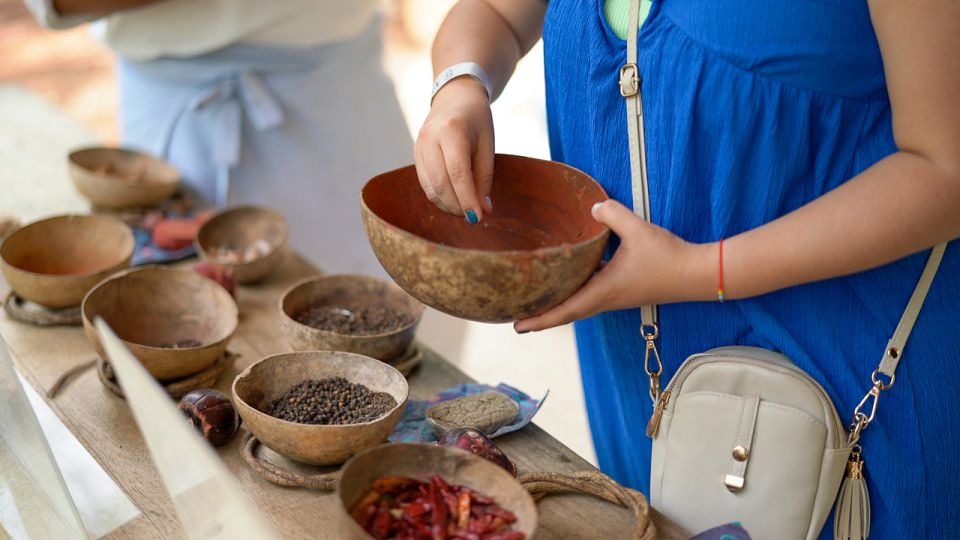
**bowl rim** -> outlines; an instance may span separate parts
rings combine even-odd
[[[334,491],[339,509],[343,517],[355,523],[345,502],[343,496],[342,484],[344,476],[343,472],[348,470],[355,462],[368,453],[389,451],[393,448],[416,446],[439,449],[444,454],[451,453],[469,456],[468,460],[480,460],[494,467],[515,483],[521,492],[525,494],[533,509],[533,515],[534,535],[538,529],[540,522],[540,512],[535,500],[523,487],[518,478],[514,476],[498,465],[478,455],[459,447],[419,442],[387,442],[360,451],[356,453],[343,463],[340,469],[341,473],[338,477]],[[452,483],[449,478],[441,477],[445,482]],[[483,494],[490,496],[487,492]]]
[[[183,174],[175,166],[163,159],[151,153],[141,150],[126,146],[89,145],[73,149],[67,155],[69,165],[74,166],[91,173],[95,171],[77,162],[75,156],[93,151],[102,151],[127,152],[148,159],[157,164],[169,169],[174,174],[172,180],[163,179],[148,182],[136,181],[132,182],[117,175],[109,173],[97,176],[107,182],[128,185],[174,186],[180,183]]]
[[[194,248],[202,258],[223,266],[237,268],[256,263],[264,260],[274,255],[284,247],[289,242],[289,226],[285,217],[280,212],[268,207],[244,204],[219,210],[202,223],[193,239]],[[218,219],[230,213],[251,210],[265,212],[273,215],[279,218],[283,233],[281,239],[274,244],[270,243],[270,250],[263,255],[252,260],[232,263],[214,256],[200,241],[201,236],[205,228]]]
[[[196,275],[201,278],[208,280],[218,287],[229,296],[229,292],[225,290],[214,280],[191,270],[183,269],[156,264],[133,267],[119,271],[108,276],[96,284],[85,294],[80,306],[81,317],[85,325],[94,323],[87,313],[87,300],[103,286],[133,274],[145,271],[159,270],[163,272],[180,272]],[[151,351],[162,351],[176,354],[180,352],[192,352],[219,347],[225,342],[231,340],[236,333],[239,323],[239,307],[234,299],[234,307],[235,315],[232,319],[232,325],[228,333],[223,337],[213,342],[194,347],[168,348],[142,344],[119,337],[124,344]]]
[[[550,255],[568,250],[579,249],[609,236],[611,231],[607,225],[600,223],[602,229],[598,234],[576,243],[565,243],[528,250],[492,250],[456,247],[436,242],[410,232],[387,221],[369,207],[365,200],[366,189],[374,179],[413,166],[407,165],[402,167],[381,173],[369,179],[360,192],[360,200],[362,211],[386,226],[390,231],[399,233],[403,237],[421,241],[435,249],[462,254],[468,254],[478,256],[493,256],[491,255],[514,257],[526,256],[530,254],[546,254]],[[585,172],[564,163],[511,154],[498,153],[494,155],[550,163],[554,165],[569,169],[585,176],[595,184],[607,198],[603,201],[609,200],[610,196],[599,182]]]
[[[370,340],[398,335],[416,326],[421,320],[425,309],[425,305],[391,281],[361,274],[320,274],[299,280],[285,290],[280,297],[278,304],[279,310],[284,319],[298,327],[302,327],[321,335],[363,340]],[[413,321],[395,330],[374,334],[352,334],[340,333],[335,331],[316,328],[298,321],[288,314],[284,308],[284,302],[295,289],[312,282],[325,280],[329,278],[346,278],[353,279],[357,278],[369,281],[375,281],[386,286],[394,291],[405,295],[416,304],[417,308],[413,318]]]
[[[369,356],[345,351],[336,351],[318,350],[316,351],[299,351],[285,352],[269,355],[248,366],[234,377],[230,387],[235,402],[250,410],[257,417],[302,429],[308,429],[313,431],[334,430],[368,427],[381,423],[406,406],[409,399],[409,381],[397,370],[393,366]],[[282,357],[296,356],[299,355],[306,355],[322,359],[326,356],[335,355],[346,355],[356,357],[361,360],[375,362],[396,373],[403,382],[404,397],[394,407],[375,419],[364,422],[349,424],[309,424],[284,420],[273,416],[260,410],[241,397],[237,391],[237,383],[251,374],[254,368],[269,361],[275,361]],[[354,382],[345,377],[350,382]]]
[[[121,221],[111,217],[97,214],[84,214],[69,213],[54,215],[31,222],[15,230],[0,241],[0,259],[3,265],[20,273],[34,277],[46,279],[76,279],[87,278],[115,270],[120,265],[129,264],[136,249],[136,242],[133,232],[130,227]],[[8,242],[23,231],[33,226],[52,221],[77,218],[88,220],[97,220],[121,227],[125,234],[125,240],[129,240],[129,248],[120,259],[112,262],[108,265],[104,265],[93,271],[73,274],[52,274],[35,272],[24,269],[8,261],[4,250]]]

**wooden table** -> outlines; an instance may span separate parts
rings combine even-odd
[[[126,403],[104,388],[93,369],[75,378],[48,404],[140,510],[142,515],[110,534],[109,538],[181,538],[184,533]],[[242,355],[233,368],[219,379],[216,387],[228,394],[233,377],[246,366],[268,355],[290,350],[279,325],[278,297],[292,282],[319,272],[298,256],[290,254],[283,265],[268,281],[255,287],[242,287],[239,294],[240,326],[229,347]],[[275,486],[253,473],[239,456],[240,436],[218,451],[228,467],[275,528],[288,538],[333,538],[334,497],[328,494]],[[0,314],[0,330],[6,338],[18,368],[42,396],[64,372],[96,357],[81,328],[39,328],[14,321]],[[537,539],[604,538],[628,538],[634,522],[628,511],[586,496],[565,495],[549,497],[540,504],[540,528]],[[498,443],[523,471],[575,472],[594,468],[534,424],[518,432],[497,439]],[[428,350],[424,362],[410,377],[411,398],[421,399],[433,396],[441,389],[470,380],[466,375]],[[0,291],[7,285],[0,280]]]
[[[45,401],[140,511],[140,515],[107,535],[111,538],[181,538],[185,535],[126,403],[105,389],[92,369],[75,378],[54,398]],[[72,146],[94,142],[93,136],[48,104],[19,88],[0,85],[0,118],[6,119],[0,132],[0,159],[6,166],[0,178],[0,213],[11,213],[25,220],[66,211],[82,211],[87,205],[70,186],[63,157]],[[264,356],[289,350],[279,325],[277,302],[282,291],[294,281],[319,272],[295,254],[265,284],[240,288],[240,327],[229,348],[242,355],[232,370],[219,378],[218,389],[227,392],[235,374]],[[288,538],[333,538],[332,516],[335,496],[301,489],[281,488],[262,480],[245,465],[238,452],[239,436],[228,446],[219,450],[223,460],[274,527]],[[39,328],[12,321],[0,309],[0,330],[8,343],[18,369],[42,396],[65,371],[96,357],[80,328]],[[548,496],[540,505],[538,540],[590,538],[607,539],[630,538],[634,519],[628,511],[585,495]],[[497,439],[498,443],[522,471],[573,472],[594,469],[590,464],[533,424],[520,431]],[[411,399],[424,398],[470,378],[429,350],[422,365],[410,378]],[[656,516],[661,538],[684,538],[683,532]],[[0,276],[0,294],[5,294],[8,287]]]

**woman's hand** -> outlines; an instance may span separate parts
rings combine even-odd
[[[692,244],[661,228],[643,221],[617,201],[609,200],[593,206],[592,214],[597,221],[606,225],[621,238],[621,243],[612,260],[601,268],[579,291],[559,305],[541,314],[515,323],[515,330],[520,333],[545,329],[592,316],[600,312],[637,307],[641,305],[716,299],[715,283],[719,255],[717,244]]]
[[[473,78],[464,76],[449,82],[436,95],[429,114],[419,133],[414,149],[415,163],[421,187],[429,199],[445,212],[465,217],[470,223],[478,223],[486,212],[492,212],[490,194],[493,178],[494,156],[494,131],[489,99],[483,86]]]

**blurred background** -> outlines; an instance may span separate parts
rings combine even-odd
[[[71,210],[76,196],[48,186],[68,185],[64,179],[47,182],[45,178],[24,178],[4,153],[35,154],[38,159],[49,160],[50,178],[67,175],[63,156],[44,153],[44,147],[58,148],[81,141],[116,144],[120,141],[117,67],[114,54],[91,34],[89,24],[55,32],[39,26],[20,0],[0,0],[0,124],[7,128],[0,131],[0,215],[11,215],[27,222],[50,212],[51,207],[59,212]],[[494,385],[502,381],[535,396],[551,393],[535,422],[593,464],[595,460],[586,417],[572,330],[570,326],[520,337],[514,333],[511,326],[469,323],[461,339],[432,338],[429,343],[476,380]],[[392,79],[411,137],[415,137],[428,111],[432,73],[429,55],[431,40],[453,0],[383,0],[384,68]],[[539,44],[520,64],[509,85],[493,107],[497,151],[549,159],[545,118],[542,50]],[[3,196],[30,192],[29,196]],[[325,261],[312,261],[323,269]],[[38,201],[36,207],[29,207],[30,201]]]

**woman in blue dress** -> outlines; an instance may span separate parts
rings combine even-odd
[[[650,444],[643,431],[651,410],[643,364],[638,305],[659,304],[664,377],[669,378],[687,355],[724,345],[755,345],[783,352],[825,387],[844,418],[855,408],[907,302],[932,245],[960,237],[960,3],[953,0],[766,0],[655,0],[639,30],[639,68],[643,76],[652,225],[640,221],[628,208],[632,200],[624,102],[618,91],[617,72],[625,60],[625,41],[611,27],[630,3],[622,0],[462,0],[451,12],[437,36],[432,59],[437,72],[466,61],[480,65],[438,90],[414,150],[423,191],[440,207],[476,223],[497,207],[488,197],[492,180],[493,129],[488,102],[503,88],[518,59],[543,35],[552,158],[582,169],[603,184],[612,199],[594,208],[594,217],[617,233],[610,262],[573,297],[550,311],[514,325],[522,333],[575,321],[588,410],[600,467],[623,484],[648,490]],[[960,538],[960,369],[960,246],[951,243],[903,357],[895,388],[886,394],[877,419],[863,437],[873,509],[873,538]],[[717,302],[718,241],[723,239],[725,303]]]

